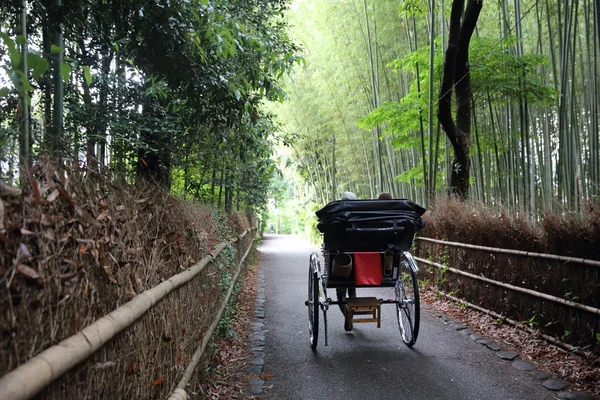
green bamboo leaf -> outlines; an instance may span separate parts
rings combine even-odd
[[[6,87],[2,87],[1,89],[0,87],[0,98],[8,95],[10,91],[10,89]]]
[[[33,87],[31,86],[27,77],[22,71],[18,70],[13,70],[11,74],[11,78],[15,87],[19,92],[20,94],[27,95],[27,91],[33,91]]]
[[[37,79],[45,73],[48,69],[49,63],[48,65],[48,60],[46,59],[41,58],[36,64],[34,68],[33,67],[32,78]]]
[[[27,65],[29,69],[35,68],[35,67],[41,58],[42,57],[38,54],[34,53],[28,53],[26,58],[27,60]]]
[[[51,46],[51,53],[56,54],[58,53],[62,53],[64,50],[61,48],[53,44]]]
[[[20,51],[16,48],[9,48],[10,57],[11,61],[11,66],[14,68],[18,68],[21,62],[22,57]]]
[[[18,35],[16,38],[16,42],[17,44],[22,46],[26,44],[27,42],[27,41],[23,35]]]
[[[14,42],[7,34],[0,32],[0,38],[4,43],[4,44],[10,48],[13,48],[14,46]]]
[[[68,81],[70,77],[71,71],[72,70],[70,65],[66,63],[63,63],[61,66],[61,72],[63,80],[66,82]]]
[[[82,66],[82,67],[84,74],[84,78],[87,85],[88,86],[90,86],[92,82],[93,79],[91,74],[89,66]]]

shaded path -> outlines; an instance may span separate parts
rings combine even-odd
[[[421,331],[414,349],[409,349],[401,342],[393,306],[382,305],[382,327],[378,330],[375,324],[360,324],[347,334],[343,328],[343,317],[337,308],[331,308],[328,314],[329,330],[329,346],[324,346],[322,322],[317,352],[310,351],[307,310],[304,302],[307,297],[308,258],[311,252],[319,249],[293,236],[266,235],[259,249],[266,288],[265,320],[266,338],[264,374],[274,374],[265,384],[273,386],[261,396],[266,399],[343,399],[347,400],[388,399],[553,399],[555,394],[543,388],[535,378],[497,357],[496,353],[477,343],[426,311],[422,312]],[[358,296],[392,297],[393,289],[358,289]],[[329,289],[329,296],[334,297],[333,290]]]

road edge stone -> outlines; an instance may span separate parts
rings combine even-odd
[[[264,274],[263,269],[259,267],[257,279],[258,281],[258,286],[255,304],[254,316],[254,320],[251,324],[253,332],[250,337],[251,359],[248,366],[245,370],[248,375],[258,376],[257,378],[251,379],[248,385],[248,393],[252,396],[258,396],[262,395],[264,382],[260,377],[263,372],[265,353],[265,338],[266,330],[264,329],[265,317],[265,311],[266,295]]]
[[[569,387],[568,383],[560,380],[554,379],[551,373],[537,370],[536,366],[532,364],[518,359],[519,354],[511,351],[505,351],[494,341],[473,331],[469,326],[462,323],[451,320],[447,315],[441,313],[425,305],[424,309],[441,319],[445,324],[455,328],[456,331],[471,338],[472,340],[485,346],[496,353],[499,357],[507,361],[511,361],[512,366],[528,374],[541,381],[541,385],[546,389],[553,392],[558,392],[558,398],[562,399],[583,400],[592,400],[596,397],[584,392],[575,392],[563,391]]]

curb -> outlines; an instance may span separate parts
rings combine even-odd
[[[250,349],[251,359],[249,362],[250,366],[244,371],[255,379],[249,381],[248,392],[251,396],[260,396],[263,392],[263,388],[264,380],[260,378],[263,372],[265,351],[265,335],[267,331],[264,329],[265,319],[265,313],[264,308],[266,300],[265,291],[265,283],[263,270],[259,267],[258,278],[258,289],[255,303],[254,320],[251,324],[252,332],[250,336]]]
[[[484,346],[495,353],[501,359],[505,361],[510,362],[512,366],[527,373],[540,381],[541,385],[550,391],[557,392],[557,399],[584,400],[594,400],[597,398],[588,393],[582,392],[573,392],[565,391],[569,387],[568,383],[553,377],[549,372],[537,370],[536,366],[528,362],[518,359],[519,353],[504,350],[498,343],[475,332],[467,326],[458,322],[452,321],[449,317],[434,310],[429,307],[422,307],[433,315],[438,317],[447,325],[452,327],[460,333],[468,337],[472,340]]]

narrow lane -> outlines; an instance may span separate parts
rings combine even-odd
[[[304,302],[307,298],[308,289],[307,284],[309,255],[316,247],[294,236],[266,235],[259,249],[261,267],[264,271],[266,290],[265,320],[266,340],[264,373],[273,375],[265,384],[272,387],[265,390],[264,399],[396,400],[401,399],[554,399],[553,394],[541,386],[536,379],[497,357],[495,353],[465,336],[422,309],[420,334],[416,345],[411,350],[402,343],[396,322],[395,309],[392,305],[382,305],[382,326],[378,329],[375,324],[356,324],[352,332],[344,332],[343,317],[337,306],[328,312],[329,344],[325,347],[322,312],[320,316],[319,344],[315,353],[310,348],[308,330],[308,313]],[[375,288],[371,289],[358,289],[358,296],[393,297],[393,289]],[[328,295],[333,298],[336,292],[329,288]]]

